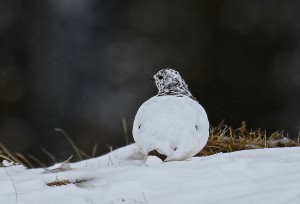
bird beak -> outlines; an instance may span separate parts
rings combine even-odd
[[[154,77],[153,77],[149,80],[154,81],[155,81]]]

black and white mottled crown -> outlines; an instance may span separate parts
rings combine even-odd
[[[159,71],[153,76],[153,79],[158,89],[158,93],[157,96],[161,96],[172,95],[180,97],[184,96],[188,96],[192,99],[198,101],[192,95],[188,89],[187,85],[183,79],[177,71],[172,69],[163,69]]]

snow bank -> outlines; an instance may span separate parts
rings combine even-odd
[[[60,203],[70,203],[74,204],[89,203],[114,203],[165,204],[169,203],[176,204],[188,203],[193,204],[203,203],[208,204],[220,203],[225,204],[243,203],[270,204],[283,203],[300,204],[300,147],[250,150],[224,154],[220,154],[204,157],[196,157],[187,161],[167,162],[157,166],[147,167],[139,150],[135,145],[129,145],[101,157],[71,164],[72,170],[56,173],[45,173],[44,169],[35,169],[27,170],[21,166],[13,166],[0,168],[0,203],[6,204],[15,203],[21,204]],[[50,187],[46,184],[57,180],[69,180],[71,184],[60,186]],[[76,180],[85,182],[76,184]]]

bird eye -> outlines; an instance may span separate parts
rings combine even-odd
[[[158,79],[161,79],[159,80],[163,79],[163,76],[159,75],[161,76],[158,76]]]

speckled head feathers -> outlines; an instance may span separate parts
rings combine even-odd
[[[193,99],[194,100],[196,100],[192,95],[188,89],[188,86],[180,75],[176,70],[171,69],[167,68],[169,69],[163,69],[157,72],[153,77],[153,79],[158,89],[158,96],[173,95],[180,97],[183,96],[187,96]]]

